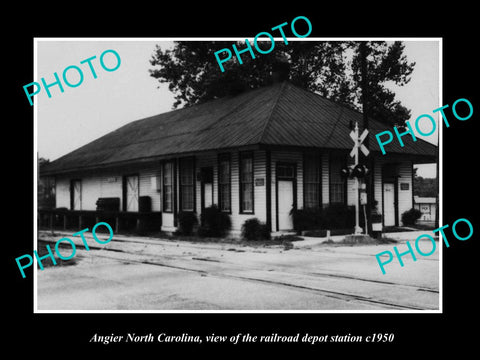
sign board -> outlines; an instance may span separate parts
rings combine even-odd
[[[265,179],[263,178],[256,178],[255,181],[255,186],[264,186],[265,184]]]

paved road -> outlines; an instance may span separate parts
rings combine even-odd
[[[37,310],[221,310],[437,310],[439,306],[439,270],[438,251],[428,257],[417,257],[416,263],[410,258],[404,258],[405,267],[393,262],[386,266],[387,274],[382,276],[374,255],[385,250],[392,250],[393,245],[345,246],[319,244],[318,240],[294,243],[294,248],[286,250],[282,245],[271,247],[254,247],[223,243],[205,244],[153,239],[142,239],[116,236],[108,245],[97,245],[92,238],[86,237],[91,251],[78,248],[73,266],[53,266],[37,272]],[[39,238],[54,242],[65,235],[48,236],[42,233]],[[399,250],[406,244],[399,243]]]

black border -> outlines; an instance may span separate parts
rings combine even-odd
[[[16,136],[15,155],[11,151],[11,143],[4,141],[5,168],[15,170],[15,190],[7,194],[7,205],[14,218],[7,229],[8,243],[4,261],[7,281],[4,308],[13,311],[6,324],[5,350],[28,348],[59,355],[59,349],[99,356],[128,348],[122,344],[117,347],[88,343],[94,332],[157,332],[204,334],[216,333],[228,335],[240,332],[260,335],[272,333],[293,334],[298,332],[367,334],[371,332],[395,332],[394,344],[328,344],[324,346],[268,344],[261,346],[271,353],[293,348],[319,357],[332,349],[338,355],[345,349],[363,350],[368,355],[391,355],[394,349],[406,353],[437,355],[448,349],[465,353],[473,349],[477,342],[475,323],[469,321],[476,312],[477,301],[476,284],[479,223],[475,200],[479,190],[476,169],[479,106],[477,83],[478,74],[476,37],[478,20],[474,6],[465,4],[421,6],[417,3],[383,4],[379,7],[359,2],[352,4],[303,6],[295,10],[291,4],[285,4],[277,14],[269,6],[267,11],[247,11],[247,6],[216,12],[206,12],[204,3],[200,8],[176,9],[159,6],[129,6],[124,11],[109,3],[103,11],[99,4],[85,12],[78,8],[66,16],[62,9],[54,10],[36,2],[10,11],[18,17],[5,33],[9,34],[5,45],[14,60],[5,65],[8,70],[6,93],[10,111],[17,119],[4,120],[9,132]],[[33,80],[33,37],[118,37],[235,36],[252,35],[298,16],[307,16],[313,24],[312,37],[361,37],[365,36],[443,37],[443,104],[450,104],[462,97],[471,100],[475,110],[472,119],[464,122],[452,120],[450,128],[443,128],[443,224],[450,224],[462,217],[470,220],[475,228],[474,236],[468,241],[451,241],[450,249],[443,247],[444,274],[443,289],[444,314],[160,314],[33,314],[33,288],[32,271],[23,280],[20,276],[13,257],[32,252],[33,214],[29,201],[33,204],[33,109],[28,105],[22,87]],[[197,346],[152,344],[132,347],[135,352],[154,350],[155,356],[172,349],[177,355],[193,351],[197,353],[223,350],[234,351],[259,349],[259,344]]]

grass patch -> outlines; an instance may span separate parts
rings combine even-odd
[[[305,240],[301,237],[296,235],[290,234],[283,234],[285,235],[280,235],[273,238],[271,241],[278,241],[282,242],[287,241],[301,241]]]
[[[347,241],[344,239],[340,241],[334,241],[330,239],[325,241],[321,242],[321,245],[332,247],[351,246],[367,246],[376,245],[393,244],[398,243],[398,241],[387,237],[377,239],[373,238],[372,239],[366,242],[355,242]]]

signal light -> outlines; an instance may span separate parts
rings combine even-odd
[[[366,165],[362,165],[358,164],[360,165],[356,165],[353,170],[351,176],[353,177],[362,178],[366,176],[369,172],[369,170]]]

